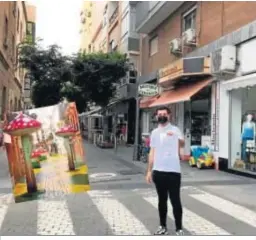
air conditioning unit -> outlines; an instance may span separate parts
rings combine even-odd
[[[182,52],[181,39],[177,38],[169,42],[169,52],[172,54],[181,54]]]
[[[237,55],[236,50],[236,46],[231,45],[227,45],[212,53],[211,54],[211,73],[217,75],[231,75],[235,74],[236,68]]]
[[[196,33],[195,29],[189,28],[191,29],[186,30],[182,35],[182,40],[184,45],[188,46],[192,46],[191,45],[193,46],[196,45]]]

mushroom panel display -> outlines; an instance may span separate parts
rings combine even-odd
[[[30,134],[36,131],[41,127],[41,123],[38,121],[24,114],[20,113],[19,115],[8,124],[4,130],[10,134],[10,135],[19,136]]]

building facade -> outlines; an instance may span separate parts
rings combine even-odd
[[[26,4],[25,6],[26,12],[26,21],[20,23],[20,35],[17,42],[17,46],[25,40],[30,42],[33,43],[36,41],[36,8],[35,6]],[[18,63],[17,68],[17,74],[20,78],[22,82],[22,107],[23,109],[27,109],[32,108],[31,93],[31,84],[28,73],[25,69],[21,68]]]
[[[161,89],[158,99],[142,99],[141,108],[143,119],[154,119],[154,115],[145,117],[145,112],[152,112],[153,108],[162,105],[169,105],[172,110],[173,120],[184,132],[186,143],[183,155],[190,154],[190,145],[211,145],[220,169],[238,170],[239,165],[242,172],[254,170],[254,140],[245,135],[243,126],[247,126],[248,114],[254,116],[250,98],[253,94],[252,80],[242,85],[237,84],[248,78],[254,79],[253,73],[255,69],[251,60],[254,47],[253,39],[255,38],[255,12],[256,6],[255,2],[179,2],[155,1],[153,2],[136,2],[136,30],[141,34],[141,58],[140,69],[141,75],[138,80],[140,84],[155,81]],[[142,124],[149,126],[149,121],[142,120]],[[142,127],[145,132],[151,127]],[[248,126],[254,126],[253,119]],[[251,77],[246,76],[251,73]]]
[[[91,40],[92,28],[92,10],[93,2],[91,1],[83,1],[82,9],[80,13],[81,26],[80,29],[80,50],[82,51],[89,52],[89,45]]]
[[[18,60],[18,49],[19,45],[24,39],[26,35],[26,26],[28,18],[27,11],[27,7],[25,1],[2,1],[0,4],[0,28],[2,33],[0,35],[0,101],[0,111],[2,116],[7,111],[14,111],[23,108],[23,93],[24,79],[25,71],[19,67]]]
[[[129,1],[100,1],[96,2],[93,2],[90,8],[91,10],[91,30],[90,34],[85,35],[81,38],[84,43],[84,38],[88,40],[86,52],[88,53],[101,51],[106,52],[118,51],[126,54],[130,62],[130,68],[125,77],[121,79],[117,87],[115,96],[106,110],[108,117],[107,127],[110,134],[115,134],[117,126],[123,126],[123,129],[126,128],[126,134],[122,134],[125,141],[132,144],[134,140],[135,122],[135,117],[136,103],[135,99],[136,95],[136,84],[137,72],[139,61],[139,45],[140,39],[135,27],[136,11],[135,5]],[[85,20],[85,24],[87,24],[87,20]],[[84,8],[88,8],[88,5]]]

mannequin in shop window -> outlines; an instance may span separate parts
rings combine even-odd
[[[246,155],[247,142],[250,141],[255,141],[255,133],[256,127],[254,122],[253,121],[253,115],[251,114],[247,114],[246,117],[245,122],[243,122],[242,129],[242,160],[246,162],[248,161],[247,154]]]

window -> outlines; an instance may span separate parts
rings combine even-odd
[[[116,51],[118,46],[117,45],[115,41],[113,39],[111,42],[110,40],[109,47],[109,51],[112,52]]]
[[[158,52],[158,38],[157,36],[153,38],[149,41],[149,50],[150,56],[152,56]]]
[[[129,30],[129,11],[124,17],[122,20],[121,29],[121,37],[125,36]]]
[[[255,136],[256,130],[256,115],[255,100],[256,86],[250,87],[237,89],[230,91],[230,105],[231,109],[230,118],[231,129],[230,130],[230,158],[229,167],[234,168],[241,171],[256,172],[256,150],[255,152],[256,144]]]
[[[23,38],[23,26],[21,22],[20,27],[20,42],[22,42]]]
[[[189,29],[192,28],[190,29],[195,29],[196,27],[196,7],[191,8],[188,12],[183,15],[182,32],[184,32]]]
[[[16,97],[15,96],[14,105],[14,111],[17,111],[18,109],[18,101]]]
[[[17,32],[19,32],[19,27],[20,17],[20,13],[18,8],[18,12],[17,25]]]
[[[107,24],[107,15],[106,12],[103,16],[103,20],[102,27],[104,28]]]
[[[13,34],[12,39],[12,49],[13,63],[15,60],[15,50],[16,52],[15,45],[15,37]]]
[[[16,16],[16,12],[17,2],[15,1],[13,1],[13,14],[15,18]]]
[[[5,18],[4,33],[4,45],[6,49],[8,47],[7,43],[8,35],[8,26],[9,22],[8,24],[8,19],[6,16]]]
[[[18,66],[19,62],[19,46],[16,46],[16,63]]]
[[[121,7],[122,9],[122,13],[123,13],[125,9],[126,9],[129,4],[129,1],[122,1]]]
[[[7,92],[6,87],[3,87],[2,92],[2,116],[5,112],[6,108],[7,95]]]

